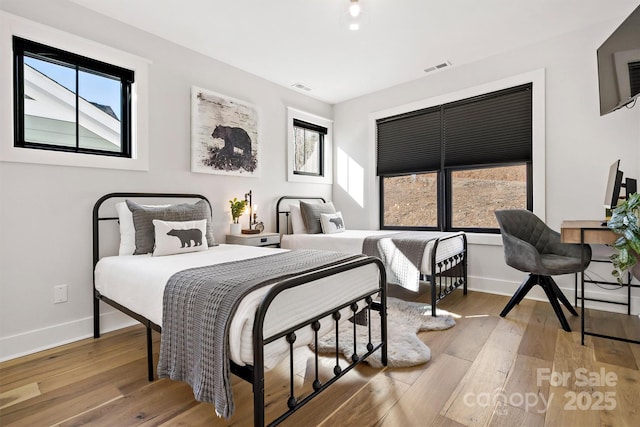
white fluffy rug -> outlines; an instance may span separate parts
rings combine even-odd
[[[431,317],[431,306],[427,304],[406,301],[394,298],[388,298],[387,308],[388,367],[407,367],[427,363],[431,357],[431,352],[428,346],[419,339],[416,334],[420,331],[449,329],[455,325],[455,321],[452,316],[443,310],[437,309],[437,317]],[[339,340],[341,353],[349,360],[353,352],[353,324],[349,322],[343,322],[339,329]],[[366,353],[366,345],[368,341],[368,327],[359,325],[356,327],[357,343],[357,354],[362,355]],[[335,348],[335,333],[331,332],[319,340],[318,346],[321,353],[333,353]],[[372,311],[372,343],[377,343],[380,339],[380,323],[378,311]],[[364,360],[374,367],[382,367],[380,351],[377,351]]]

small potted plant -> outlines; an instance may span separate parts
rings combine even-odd
[[[229,201],[231,210],[231,214],[233,222],[230,226],[230,235],[237,235],[241,234],[241,226],[239,222],[239,218],[244,212],[247,202],[246,200],[239,200],[235,198]]]
[[[640,253],[640,227],[638,221],[638,217],[640,205],[640,194],[634,192],[624,202],[620,204],[613,210],[611,218],[607,223],[608,228],[620,236],[616,240],[612,246],[617,250],[610,258],[613,264],[614,268],[612,275],[617,278],[619,283],[623,283],[623,272],[630,269],[634,277],[640,278],[640,263],[638,263],[638,257]]]

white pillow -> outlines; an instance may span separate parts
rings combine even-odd
[[[200,251],[204,251],[208,249],[206,234],[206,230],[207,220],[182,221],[178,222],[174,221],[165,221],[154,219],[153,221],[155,237],[155,247],[153,252],[153,256],[158,256]]]
[[[120,202],[115,205],[119,218],[120,236],[119,256],[127,255],[132,255],[135,251],[135,230],[132,213],[125,202]],[[167,207],[171,205],[142,205],[146,207]]]
[[[303,220],[300,208],[298,205],[290,205],[290,211],[292,230],[293,234],[307,234],[306,227]]]
[[[326,234],[330,234],[337,233],[345,231],[344,223],[341,212],[337,212],[333,213],[320,213],[320,221],[323,233]]]

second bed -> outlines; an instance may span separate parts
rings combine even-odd
[[[430,282],[432,315],[436,317],[436,304],[460,286],[467,295],[467,238],[464,232],[415,231],[407,232],[392,230],[353,230],[344,228],[341,232],[328,234],[324,233],[306,233],[296,222],[300,222],[299,201],[310,203],[325,203],[325,198],[319,197],[282,196],[276,204],[276,229],[281,235],[281,247],[288,249],[313,249],[352,253],[364,253],[368,255],[371,247],[377,247],[381,253],[375,255],[383,258],[387,272],[387,281],[414,292],[418,291],[418,281]],[[414,265],[407,261],[406,248],[402,247],[403,241],[412,243],[421,242],[424,247],[422,255]]]

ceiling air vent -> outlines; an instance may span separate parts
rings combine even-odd
[[[297,89],[303,90],[306,91],[311,91],[311,88],[308,87],[301,83],[294,83],[292,86]]]
[[[442,63],[431,67],[424,69],[424,72],[427,73],[442,69],[452,66],[450,61],[446,61]]]

